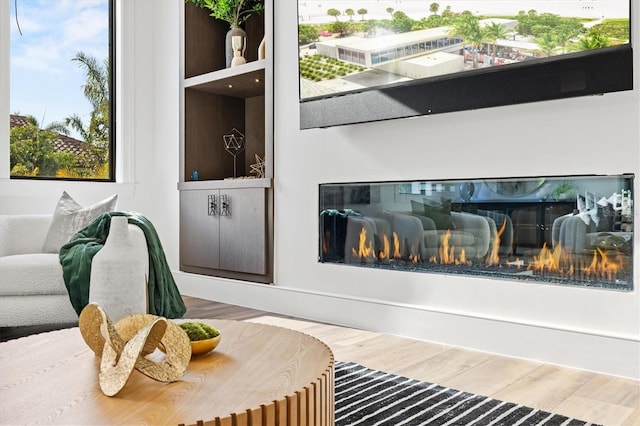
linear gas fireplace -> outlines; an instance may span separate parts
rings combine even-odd
[[[609,175],[394,182],[342,183],[321,184],[319,190],[319,261],[325,263],[334,263],[362,267],[442,274],[452,274],[523,281],[534,283],[594,287],[628,291],[633,289],[633,174]]]

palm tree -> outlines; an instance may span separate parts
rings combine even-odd
[[[332,8],[328,10],[327,13],[329,16],[333,16],[338,22],[338,16],[342,15],[341,14],[341,13],[338,9]]]
[[[609,40],[603,35],[599,33],[591,31],[586,37],[583,37],[577,45],[578,50],[589,50],[596,49],[609,46]]]
[[[368,13],[368,10],[364,8],[361,8],[357,10],[357,14],[360,15],[361,15],[361,20],[364,20],[365,15]]]
[[[391,26],[393,30],[397,33],[402,33],[410,31],[414,23],[415,22],[402,11],[398,11],[393,14]]]
[[[78,62],[85,72],[86,76],[86,82],[83,88],[85,96],[93,108],[88,125],[84,124],[81,117],[77,113],[65,118],[65,124],[76,130],[87,143],[94,147],[100,164],[95,164],[96,168],[109,161],[110,129],[110,106],[109,95],[110,67],[108,58],[101,64],[93,57],[82,52],[78,52],[72,60]]]
[[[479,18],[476,17],[470,14],[463,14],[460,18],[455,21],[449,32],[451,36],[462,38],[464,42],[471,45],[473,62],[473,68],[477,68],[478,64],[477,53],[482,45],[485,38],[484,33],[480,27]]]
[[[540,37],[535,39],[535,41],[543,52],[548,58],[558,46],[557,39],[553,33],[545,33]]]
[[[26,115],[25,118],[28,124],[35,126],[35,127],[44,131],[50,131],[60,133],[65,135],[69,135],[69,130],[67,126],[62,122],[52,122],[48,124],[48,125],[44,127],[40,127],[39,121],[32,115]]]
[[[386,7],[386,12],[390,14],[392,17],[393,15],[394,9],[390,7],[388,7],[387,9]]]
[[[505,39],[507,36],[507,31],[505,26],[501,24],[495,22],[491,22],[491,24],[487,25],[483,29],[488,41],[492,44],[492,63],[495,64],[495,60],[497,51],[497,43],[496,45],[498,39]]]
[[[348,17],[349,15],[349,20],[351,21],[353,20],[353,16],[355,13],[353,9],[349,8],[345,10],[345,13]]]
[[[432,14],[436,15],[439,9],[440,5],[437,3],[431,3],[429,9]]]
[[[572,38],[577,37],[585,31],[583,25],[576,19],[572,20],[566,20],[561,23],[554,28],[553,33],[555,34],[558,44],[562,49],[562,53],[567,53],[567,47]]]

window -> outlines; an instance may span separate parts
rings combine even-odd
[[[115,173],[115,100],[114,85],[115,55],[114,0],[19,0],[11,2],[10,57],[10,177],[17,178],[114,181]]]

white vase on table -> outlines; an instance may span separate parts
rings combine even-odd
[[[148,299],[145,266],[136,252],[129,235],[128,220],[125,216],[113,216],[111,219],[109,233],[102,249],[94,255],[91,266],[89,298],[90,303],[96,303],[102,307],[113,323],[127,316],[135,314],[143,314],[148,312]]]

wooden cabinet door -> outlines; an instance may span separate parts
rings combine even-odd
[[[214,215],[210,205],[210,195],[219,196],[219,190],[186,190],[180,192],[180,260],[181,266],[186,266],[219,269],[220,265],[220,240],[219,236],[220,226],[220,218],[217,213]]]
[[[228,207],[228,215],[220,214],[220,269],[255,274],[266,274],[266,188],[243,188],[241,189],[220,189],[221,209],[226,196]]]

